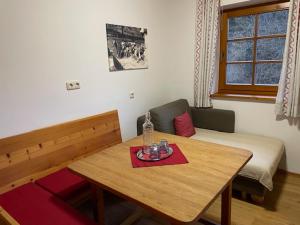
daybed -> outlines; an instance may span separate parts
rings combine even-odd
[[[249,193],[253,200],[260,203],[264,200],[264,197],[267,190],[272,191],[273,187],[272,177],[274,176],[284,151],[284,145],[280,140],[273,138],[253,134],[235,133],[235,115],[234,111],[209,108],[206,109],[190,107],[187,100],[181,99],[162,106],[154,108],[149,110],[151,115],[155,130],[172,134],[175,134],[174,122],[174,118],[186,112],[188,112],[192,118],[193,124],[196,130],[196,134],[189,138],[205,141],[246,149],[253,152],[253,157],[234,180],[233,185],[233,189],[241,192],[244,198]],[[144,117],[142,116],[137,119],[137,131],[138,135],[142,134],[142,125],[144,121]]]

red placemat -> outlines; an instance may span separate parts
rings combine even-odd
[[[143,147],[141,146],[130,147],[130,152],[132,164],[133,168],[144,167],[160,166],[169,165],[184,164],[188,163],[188,161],[179,148],[176,144],[169,144],[169,146],[173,148],[173,154],[169,157],[160,161],[149,162],[140,160],[137,158],[136,153]]]

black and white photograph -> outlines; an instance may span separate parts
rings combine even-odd
[[[108,53],[109,69],[110,72],[126,70],[144,69],[148,69],[147,49],[146,40],[147,32],[147,28],[140,28],[120,25],[106,24],[107,40]]]

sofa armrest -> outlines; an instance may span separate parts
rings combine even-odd
[[[137,122],[137,135],[141,135],[143,132],[143,124],[145,121],[145,115],[138,117]]]
[[[199,108],[191,107],[193,123],[195,127],[219,131],[221,132],[234,133],[235,125],[235,112],[230,110],[226,110],[207,108]]]

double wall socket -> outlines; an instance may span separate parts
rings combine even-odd
[[[80,89],[80,85],[79,81],[70,81],[66,82],[66,89],[69,90],[73,90]]]

